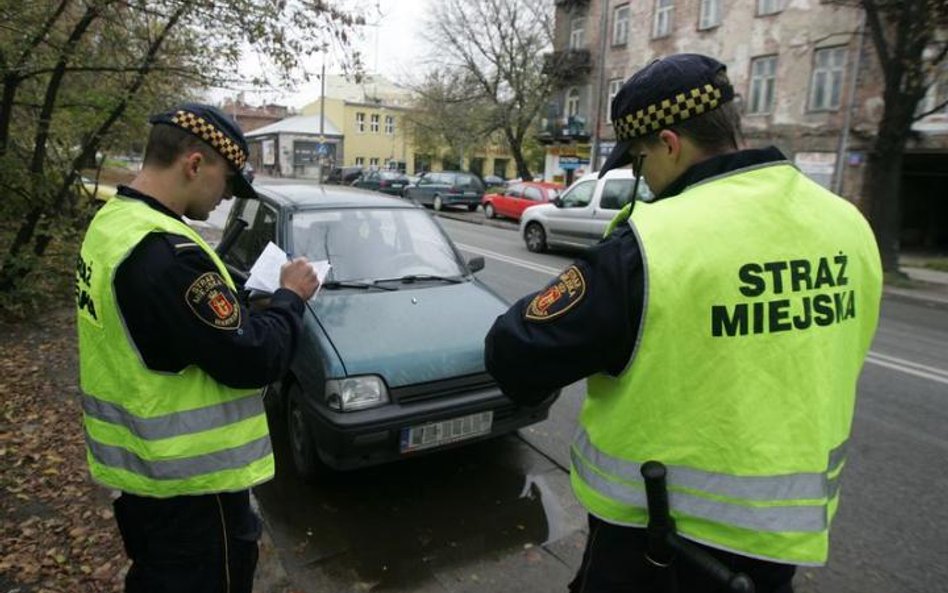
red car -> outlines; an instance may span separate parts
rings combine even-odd
[[[482,204],[486,218],[493,218],[499,216],[507,217],[519,221],[524,210],[530,206],[551,202],[557,197],[562,189],[561,185],[555,183],[539,182],[517,182],[509,185],[502,194],[494,193],[483,195]]]

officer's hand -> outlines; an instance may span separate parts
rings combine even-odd
[[[319,285],[319,281],[315,271],[312,266],[305,257],[298,257],[286,263],[281,267],[280,282],[281,287],[291,290],[300,296],[304,301],[308,300],[312,297]]]

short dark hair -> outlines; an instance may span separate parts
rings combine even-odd
[[[739,149],[743,139],[740,111],[735,101],[731,100],[717,108],[699,116],[693,117],[677,124],[663,128],[690,139],[699,147],[712,154],[724,153]],[[729,84],[726,72],[722,70],[715,75],[714,84],[722,86]],[[643,143],[652,145],[658,141],[660,130],[637,140]]]
[[[175,126],[163,124],[155,124],[151,129],[145,151],[143,164],[163,169],[171,166],[178,157],[188,152],[197,151],[213,162],[223,158],[208,144],[198,137],[184,129]]]

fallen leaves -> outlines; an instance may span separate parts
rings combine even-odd
[[[4,467],[0,479],[0,582],[28,591],[101,593],[122,590],[123,573],[127,564],[112,513],[108,492],[91,482],[86,466],[78,385],[74,317],[71,306],[47,312],[41,319],[24,322],[0,322],[0,394],[0,467]]]

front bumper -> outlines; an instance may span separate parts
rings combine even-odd
[[[374,465],[443,450],[499,436],[546,419],[550,407],[558,394],[554,393],[540,404],[530,407],[518,405],[504,395],[495,384],[457,394],[442,394],[436,397],[418,399],[393,397],[393,402],[375,409],[345,413],[337,412],[309,401],[303,407],[322,460],[326,465],[338,470],[347,470]],[[404,453],[400,452],[400,437],[403,429],[436,421],[447,420],[485,411],[493,411],[493,420],[489,433],[436,447]]]

